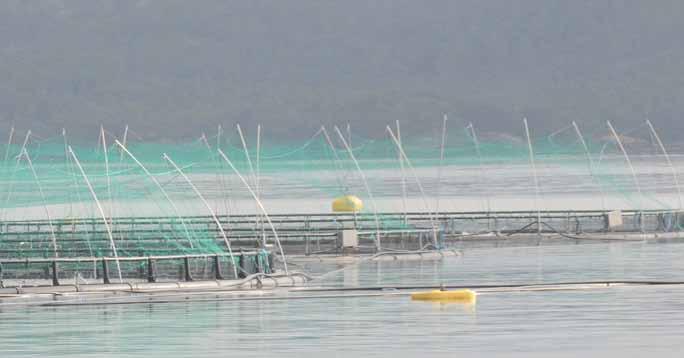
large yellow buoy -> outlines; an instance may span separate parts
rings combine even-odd
[[[445,302],[472,303],[474,303],[476,299],[476,294],[474,291],[467,289],[460,290],[454,290],[450,291],[446,290],[437,290],[425,292],[421,292],[413,293],[411,295],[412,300],[426,301]]]
[[[363,204],[362,200],[357,197],[353,195],[347,195],[340,197],[336,198],[332,203],[332,212],[360,212],[363,208]]]

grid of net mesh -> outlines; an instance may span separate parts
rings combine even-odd
[[[307,139],[296,142],[269,137],[267,129],[247,136],[241,130],[218,131],[184,143],[151,143],[133,139],[129,136],[102,131],[95,145],[70,144],[66,133],[48,139],[29,133],[11,132],[0,168],[0,255],[5,258],[88,257],[212,254],[225,254],[230,243],[239,247],[262,247],[275,239],[266,214],[282,215],[277,222],[286,238],[285,215],[301,213],[330,213],[330,201],[344,195],[355,195],[363,200],[365,209],[352,215],[356,226],[368,238],[374,233],[416,229],[417,222],[407,220],[401,213],[425,213],[422,224],[436,225],[437,212],[473,211],[494,212],[510,210],[519,204],[529,211],[550,210],[563,205],[567,210],[587,208],[588,202],[592,209],[679,209],[677,156],[668,156],[648,123],[615,136],[606,126],[581,133],[574,124],[545,135],[523,132],[519,137],[491,133],[478,133],[473,126],[456,120],[435,123],[433,136],[414,136],[401,133],[397,125],[389,126],[383,137],[367,138],[347,130],[321,128]],[[308,225],[305,219],[295,225]],[[344,227],[341,222],[330,227]],[[390,212],[398,215],[377,215]]]

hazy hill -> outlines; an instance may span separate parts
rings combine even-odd
[[[648,116],[671,140],[681,140],[684,124],[680,118],[684,108],[684,48],[682,44],[684,1],[637,1],[501,1],[405,0],[349,1],[103,0],[7,0],[0,2],[0,125],[6,129],[10,123],[50,135],[67,126],[72,136],[94,137],[101,122],[114,132],[127,123],[140,135],[151,139],[188,137],[222,125],[263,123],[269,133],[301,138],[322,124],[351,122],[356,131],[380,132],[384,125],[399,118],[404,124],[404,133],[438,129],[441,113],[475,123],[481,130],[522,133],[520,117],[527,116],[537,131],[551,130],[576,120],[592,128],[601,127],[606,119],[614,120],[620,128],[630,128]]]

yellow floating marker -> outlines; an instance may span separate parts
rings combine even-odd
[[[360,212],[363,208],[363,204],[362,200],[357,197],[353,195],[347,195],[340,197],[336,198],[332,203],[332,212]]]
[[[411,294],[412,300],[427,301],[442,302],[449,303],[447,302],[464,303],[474,303],[476,300],[476,292],[468,289],[464,289],[460,290],[454,290],[450,291],[446,290],[437,290],[426,292],[419,292]]]

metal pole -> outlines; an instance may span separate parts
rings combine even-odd
[[[84,180],[90,192],[101,215],[103,222],[105,226],[112,250],[114,256],[116,261],[118,274],[120,282],[123,282],[122,277],[121,270],[116,247],[113,237],[111,228],[108,222],[103,208],[88,178],[75,153],[69,145],[68,150],[74,160],[75,163],[81,173]]]
[[[537,220],[538,234],[541,234],[542,230],[541,221],[540,194],[537,172],[531,138],[527,120],[525,117],[523,120],[527,139],[529,154],[530,163],[532,172],[535,189],[535,204],[537,212]]]
[[[283,262],[284,269],[286,274],[288,274],[288,271],[286,259],[283,249],[276,231],[274,226],[265,208],[260,200],[256,194],[252,189],[249,184],[222,150],[219,149],[218,152],[221,156],[232,169],[250,193],[256,202],[259,208],[262,212],[268,223],[274,236],[277,245],[280,251]]]
[[[336,125],[334,128],[343,145],[347,151],[349,155],[356,167],[364,185],[366,191],[369,196],[371,203],[374,215],[376,227],[376,249],[378,252],[381,251],[380,228],[380,224],[379,219],[377,213],[377,207],[369,185],[365,175],[361,168],[359,163],[354,155],[350,145],[344,137],[341,132]]]
[[[677,172],[673,164],[670,159],[669,155],[665,148],[665,147],[658,134],[655,130],[650,120],[645,120],[648,125],[660,148],[663,153],[665,158],[672,173],[674,183],[677,191],[678,197],[679,210],[681,211],[683,206],[682,199],[682,195]]]
[[[231,247],[230,242],[222,226],[222,225],[215,212],[207,201],[198,189],[190,179],[176,164],[165,152],[162,157],[172,165],[172,166],[181,176],[192,189],[205,206],[210,213],[227,247],[232,261],[234,262],[233,252]],[[234,264],[233,266],[234,272],[235,277],[237,278],[237,271]]]

